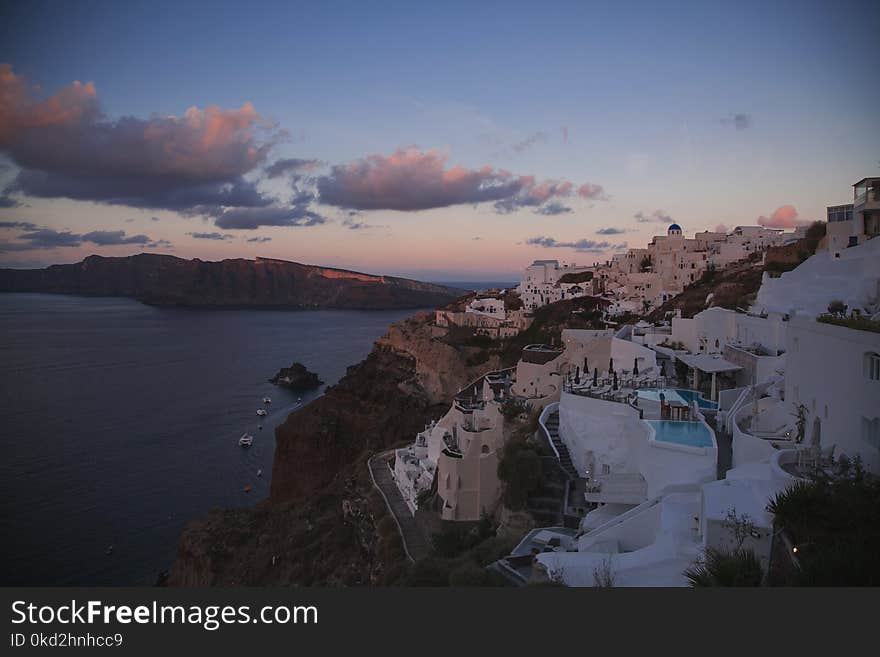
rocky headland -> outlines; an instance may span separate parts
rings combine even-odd
[[[0,292],[31,292],[93,296],[129,297],[150,305],[240,308],[327,309],[388,309],[433,307],[447,303],[463,294],[462,290],[401,278],[376,275],[265,258],[249,259],[231,259],[213,262],[196,259],[189,260],[167,255],[141,254],[127,257],[90,256],[78,263],[30,270],[0,269]]]

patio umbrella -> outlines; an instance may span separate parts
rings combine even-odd
[[[584,372],[587,373],[589,372],[588,361],[587,357],[585,355],[584,360]]]
[[[666,360],[662,361],[661,360],[660,376],[665,377],[666,375]]]
[[[576,366],[575,380],[575,384],[579,386],[580,380],[580,368]]]
[[[639,375],[638,362],[638,358],[634,358],[634,362],[633,373],[634,377]]]
[[[612,387],[614,391],[618,390],[618,376],[616,372],[613,372],[613,385]]]
[[[598,383],[598,369],[594,367],[593,380],[592,385],[597,387]]]
[[[614,364],[613,357],[609,359],[609,372],[613,372],[614,370]]]

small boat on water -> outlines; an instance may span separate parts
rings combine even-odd
[[[262,417],[267,415],[267,411],[266,410],[261,408],[260,410],[259,408],[256,412],[257,415]]]
[[[271,398],[269,397],[264,397],[263,399],[263,403],[266,404],[271,404]]]
[[[261,477],[262,475],[262,469],[258,469],[258,470],[256,474],[257,477]]]
[[[250,447],[253,442],[253,436],[249,434],[245,433],[240,437],[238,442],[241,447]]]

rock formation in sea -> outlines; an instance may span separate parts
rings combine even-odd
[[[296,391],[302,391],[314,389],[323,383],[317,374],[308,370],[302,363],[295,362],[289,367],[281,368],[278,373],[269,380],[273,384]]]

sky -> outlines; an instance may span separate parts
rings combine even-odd
[[[880,4],[867,2],[528,2],[159,2],[1,0],[0,5],[0,267],[35,267],[76,261],[92,254],[115,256],[146,252],[209,260],[261,256],[436,281],[515,281],[523,267],[538,257],[588,265],[647,242],[674,221],[687,233],[757,224],[787,228],[824,217],[826,206],[851,201],[853,182],[880,173],[880,90],[875,73],[880,56]]]

